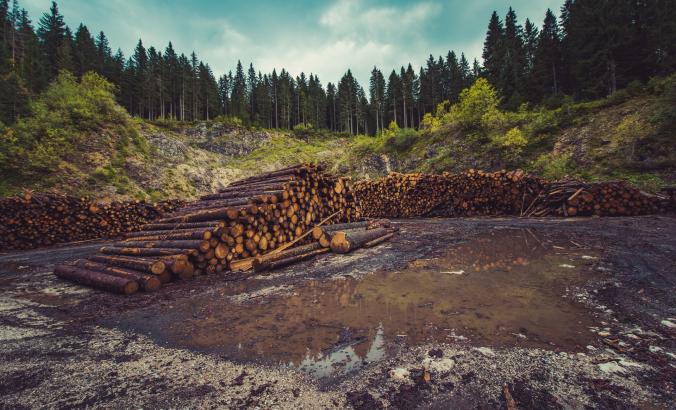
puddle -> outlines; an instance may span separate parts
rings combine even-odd
[[[393,353],[403,345],[409,346],[427,343],[465,343],[471,345],[497,347],[514,346],[535,347],[582,352],[593,336],[587,327],[597,325],[593,317],[582,305],[564,296],[570,287],[582,284],[591,277],[595,254],[588,250],[581,250],[565,238],[548,241],[531,230],[503,229],[479,236],[452,248],[441,258],[413,261],[406,269],[396,272],[377,272],[358,278],[348,277],[320,280],[305,280],[287,292],[258,297],[243,303],[229,303],[225,297],[192,298],[189,307],[177,307],[167,319],[154,319],[159,315],[145,316],[142,325],[159,339],[180,346],[215,353],[237,360],[265,362],[293,366],[318,377],[348,372]]]

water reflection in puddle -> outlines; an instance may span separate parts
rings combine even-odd
[[[594,325],[593,319],[583,307],[564,295],[571,286],[579,285],[589,278],[595,256],[576,247],[565,238],[552,241],[539,236],[533,230],[495,230],[453,247],[441,258],[412,261],[405,270],[397,272],[376,272],[357,279],[349,276],[330,280],[306,280],[287,293],[260,297],[244,303],[228,303],[221,299],[203,300],[193,314],[162,330],[166,336],[184,346],[217,352],[242,360],[258,360],[297,367],[319,377],[355,370],[367,363],[379,360],[402,344],[410,346],[429,342],[466,343],[484,346],[525,346],[578,351],[590,341],[588,327]]]

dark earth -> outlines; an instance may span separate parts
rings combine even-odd
[[[53,265],[93,254],[104,242],[88,242],[26,252],[0,254],[0,408],[70,408],[74,407],[147,408],[387,408],[506,408],[505,386],[520,408],[674,408],[676,371],[676,218],[667,215],[625,218],[518,219],[512,218],[396,220],[393,224],[401,229],[391,241],[347,255],[329,254],[264,275],[212,275],[166,285],[155,293],[120,296],[92,290],[57,279],[51,272]]]

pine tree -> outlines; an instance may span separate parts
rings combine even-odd
[[[550,95],[559,93],[559,88],[561,65],[561,35],[556,18],[551,10],[547,9],[543,25],[538,37],[529,83],[531,87],[530,99],[536,102]]]
[[[257,80],[257,75],[252,63],[250,64],[247,75],[247,96],[249,115],[249,119],[250,117],[254,122],[256,117],[255,103]]]
[[[95,65],[97,72],[112,81],[113,79],[112,52],[108,40],[104,32],[101,30],[97,36],[95,44],[96,50],[96,54]]]
[[[130,70],[133,76],[131,87],[131,112],[141,117],[144,117],[146,112],[146,99],[147,91],[145,87],[147,84],[146,79],[148,63],[147,53],[140,38],[133,53]]]
[[[57,67],[58,71],[66,70],[67,71],[74,72],[75,68],[74,57],[73,53],[74,45],[72,33],[68,27],[66,27],[65,34],[62,42],[57,51]]]
[[[504,39],[505,33],[503,25],[495,10],[491,16],[487,31],[482,54],[483,62],[483,71],[486,78],[491,84],[497,87],[502,84],[503,72],[503,66],[505,58],[505,52]]]
[[[399,125],[402,119],[400,114],[398,114],[398,107],[399,109],[398,101],[400,101],[401,89],[401,81],[396,72],[393,69],[388,78],[386,93],[386,98],[389,110],[387,118],[387,123],[393,121]]]
[[[180,88],[180,75],[178,57],[170,41],[165,49],[164,56],[163,81],[165,85],[167,94],[168,116],[173,119],[177,118],[177,108],[180,104],[180,96],[179,92]]]
[[[24,86],[22,78],[13,70],[8,71],[10,72],[0,74],[0,123],[8,124],[12,124],[18,119],[26,115],[30,112],[29,105],[29,90]]]
[[[453,103],[457,102],[460,93],[464,87],[466,73],[463,72],[464,67],[461,67],[456,55],[453,51],[449,51],[446,58],[446,63],[450,78],[449,83],[449,93],[448,100]],[[463,64],[467,64],[466,58]],[[464,60],[464,53],[462,56]]]
[[[381,132],[384,128],[384,122],[383,118],[385,102],[385,81],[382,72],[374,66],[374,67],[371,73],[369,84],[369,92],[371,105],[375,118],[375,129],[376,133]]]
[[[496,85],[505,99],[506,107],[510,109],[516,109],[523,100],[525,92],[526,57],[524,49],[522,28],[517,22],[516,12],[510,7],[505,19],[505,27],[503,44],[504,50],[503,63],[499,81]]]
[[[462,81],[460,89],[460,92],[466,88],[470,87],[479,76],[480,66],[475,58],[473,62],[474,66],[471,68],[463,52],[461,56],[459,63],[459,67],[461,75]]]
[[[327,85],[327,97],[326,112],[327,122],[331,131],[337,131],[337,125],[336,123],[337,119],[336,96],[336,88],[333,83],[329,82]]]
[[[248,113],[247,94],[247,86],[244,71],[240,60],[238,62],[236,68],[235,75],[233,79],[232,92],[231,98],[233,111],[232,110],[233,115],[245,120],[249,119]]]
[[[93,38],[85,25],[80,24],[75,34],[73,56],[75,73],[79,78],[88,71],[97,70],[98,51]],[[104,73],[101,69],[100,73]]]
[[[535,56],[535,51],[537,47],[538,43],[538,30],[532,22],[527,18],[524,27],[523,36],[523,40],[526,63],[526,72],[530,73],[533,67],[534,60]],[[550,9],[547,11],[551,13]]]
[[[568,69],[568,90],[574,92],[577,97],[586,98],[596,98],[614,93],[618,88],[627,84],[631,78],[636,76],[636,68],[640,67],[639,72],[650,73],[639,64],[642,59],[636,57],[643,47],[636,47],[640,43],[635,34],[641,30],[637,25],[637,9],[642,3],[629,0],[605,1],[577,0],[566,2],[562,15],[565,35],[562,46]]]
[[[220,76],[218,82],[218,89],[220,105],[220,113],[225,116],[229,116],[230,98],[230,85],[227,74],[223,74],[225,75]]]
[[[66,64],[67,52],[69,50],[64,50],[64,44],[66,36],[66,25],[62,16],[59,12],[57,4],[53,0],[49,12],[44,14],[40,19],[37,33],[42,45],[46,57],[49,77],[51,79],[55,77],[58,73],[60,66]]]
[[[20,34],[22,45],[20,56],[18,60],[18,73],[24,81],[27,88],[33,93],[37,93],[46,87],[48,81],[46,69],[46,64],[39,40],[34,30],[26,10],[22,10],[17,29]]]

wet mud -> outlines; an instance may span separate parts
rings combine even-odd
[[[676,362],[676,220],[670,216],[605,219],[439,219],[395,221],[401,233],[386,244],[345,255],[328,255],[263,275],[231,277],[215,274],[165,286],[158,292],[127,297],[94,291],[56,279],[50,272],[55,264],[89,255],[102,244],[95,243],[0,255],[0,362],[0,408],[43,407],[228,407],[333,408],[391,408],[505,407],[503,388],[505,384],[521,408],[646,407],[667,408],[673,403]]]

